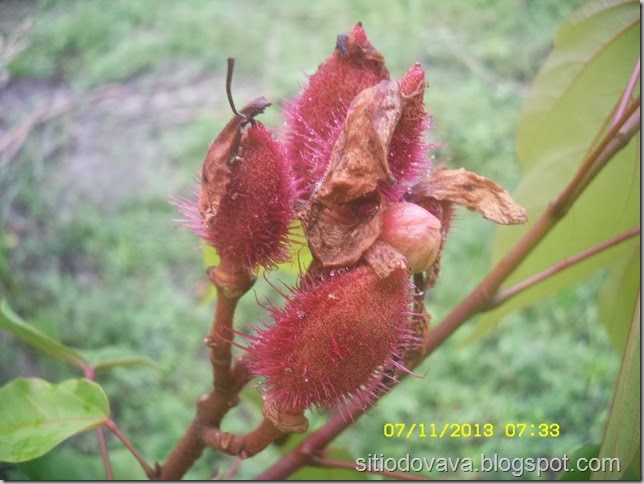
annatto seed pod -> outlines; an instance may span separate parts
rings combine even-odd
[[[441,223],[436,217],[423,208],[413,203],[401,202],[387,207],[383,213],[382,229],[379,239],[393,247],[405,257],[412,272],[418,273],[428,270],[436,259],[439,253],[442,240]]]
[[[382,384],[380,380],[383,368],[400,367],[399,361],[404,350],[414,346],[416,341],[410,330],[411,308],[413,290],[408,271],[398,269],[382,280],[369,266],[360,266],[348,270],[331,272],[313,284],[306,284],[289,299],[284,309],[273,309],[274,324],[260,331],[253,338],[249,352],[251,359],[250,367],[253,373],[264,378],[265,400],[274,402],[284,411],[298,412],[313,407],[331,408],[353,400],[364,406],[373,401],[376,391]]]
[[[185,225],[199,235],[210,245],[216,248],[221,257],[243,269],[254,269],[258,266],[270,266],[287,259],[288,227],[293,218],[292,207],[294,193],[292,172],[287,164],[282,146],[260,122],[255,121],[249,126],[243,127],[239,143],[230,159],[221,170],[228,181],[217,186],[218,203],[214,211],[209,208],[208,186],[203,180],[198,203],[180,200],[176,203],[187,219]],[[204,170],[208,168],[204,162]]]
[[[293,174],[282,146],[263,125],[254,119],[272,104],[266,98],[260,97],[247,104],[238,112],[235,107],[231,91],[231,86],[235,59],[231,57],[228,61],[228,70],[226,80],[226,91],[233,116],[210,145],[201,168],[200,187],[196,202],[178,198],[173,201],[185,217],[184,226],[192,230],[210,245],[216,248],[222,261],[219,267],[226,267],[225,272],[231,277],[236,273],[248,273],[260,266],[271,266],[286,259],[289,226],[294,216],[293,209],[294,193]]]
[[[427,85],[424,71],[420,64],[416,64],[406,72],[402,79],[398,83],[405,102],[390,143],[388,161],[391,172],[398,182],[394,186],[381,186],[381,191],[386,198],[391,201],[399,201],[402,194],[407,192],[409,184],[417,182],[420,177],[428,172],[431,166],[427,153],[433,146],[424,140],[424,132],[430,128],[430,119],[425,109],[424,100],[424,93]]]
[[[337,138],[347,113],[348,108],[355,96],[364,89],[390,77],[384,63],[384,59],[368,40],[360,22],[349,33],[338,36],[336,48],[332,54],[309,79],[308,85],[303,89],[298,99],[286,104],[284,114],[287,125],[286,142],[287,154],[294,170],[299,198],[308,199],[315,185],[324,174],[334,143]]]
[[[242,136],[239,151],[231,169],[231,176],[226,195],[222,200],[218,211],[207,229],[210,241],[222,257],[227,257],[237,260],[241,266],[248,268],[259,266],[269,266],[287,259],[288,228],[292,218],[292,204],[293,196],[292,173],[287,165],[282,147],[263,124],[255,121]]]

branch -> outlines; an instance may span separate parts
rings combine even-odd
[[[96,429],[97,439],[99,444],[100,452],[106,474],[106,480],[114,480],[114,477],[104,432],[102,427],[97,427]],[[96,370],[90,365],[83,363],[81,367],[85,378],[91,381],[96,381]]]
[[[230,408],[236,404],[237,395],[251,378],[244,361],[243,357],[239,357],[232,369],[232,380],[235,384],[228,393],[222,393],[214,389],[209,393],[201,397],[197,403],[197,414],[180,440],[176,445],[163,465],[159,479],[164,480],[179,480],[201,455],[207,445],[202,436],[204,429],[216,428],[220,425],[221,421]]]
[[[205,431],[212,429],[218,432],[221,421],[228,411],[238,403],[238,394],[251,378],[241,358],[231,371],[233,327],[234,313],[239,299],[254,284],[254,278],[246,271],[240,271],[235,264],[223,258],[219,266],[209,268],[207,273],[218,294],[213,323],[205,342],[210,348],[210,358],[213,374],[213,391],[198,399],[196,415],[184,434],[168,457],[161,470],[160,478],[164,480],[179,480],[201,455],[207,444],[203,438]]]
[[[500,306],[508,300],[525,290],[555,274],[591,257],[596,254],[639,234],[640,232],[640,227],[636,227],[632,229],[569,258],[562,261],[541,272],[530,277],[504,290],[498,292],[489,306],[490,309]]]
[[[623,117],[612,126],[602,141],[588,157],[575,177],[564,191],[555,201],[555,215],[561,217],[568,211],[570,207],[606,164],[613,157],[613,153],[621,150],[640,128],[640,96],[638,96],[626,110]],[[617,151],[613,151],[615,147]]]
[[[114,480],[114,476],[110,460],[105,437],[103,430],[100,426],[94,430],[96,430],[98,440],[102,459],[106,473],[106,480]]]
[[[492,270],[484,280],[436,327],[429,332],[423,348],[424,359],[453,334],[460,326],[474,315],[489,307],[502,283],[534,249],[564,216],[602,167],[627,144],[640,127],[639,96],[630,106],[616,124],[606,133],[601,142],[583,161],[576,175],[558,197],[553,200],[543,214],[524,236]],[[350,405],[345,416],[335,415],[322,427],[314,432],[297,447],[257,477],[259,479],[274,480],[283,479],[303,466],[311,462],[312,457],[363,414],[366,410],[356,405]]]
[[[251,457],[263,450],[269,445],[277,439],[285,435],[285,434],[274,426],[269,419],[264,418],[257,428],[245,435],[241,436],[221,431],[217,428],[213,427],[204,430],[202,434],[202,440],[209,446],[214,449],[225,453],[243,458]]]
[[[107,419],[105,422],[105,426],[119,439],[132,454],[139,463],[143,469],[145,473],[149,479],[153,479],[157,476],[158,472],[154,470],[150,467],[142,456],[134,447],[121,431],[116,424],[112,419]]]
[[[613,123],[613,126],[622,117],[628,103],[628,101],[632,95],[636,84],[640,74],[641,59],[639,55],[635,66],[626,88],[618,106]]]
[[[230,468],[226,474],[224,478],[226,481],[230,480],[234,477],[238,470],[240,466],[242,459],[238,458],[235,458]]]

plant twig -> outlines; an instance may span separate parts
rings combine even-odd
[[[105,437],[102,427],[95,428],[99,444],[101,456],[104,466],[107,480],[114,480],[114,476],[110,460]]]
[[[234,459],[234,460],[225,476],[225,480],[232,480],[239,468],[242,460],[242,459],[238,457]]]
[[[597,174],[613,156],[613,146],[617,147],[617,151],[624,147],[633,136],[640,129],[640,96],[638,96],[625,111],[623,116],[613,125],[604,137],[601,143],[590,153],[573,179],[562,193],[552,202],[554,215],[561,218],[594,178]]]
[[[209,269],[208,273],[210,278],[217,290],[217,299],[213,321],[209,334],[205,339],[205,343],[210,347],[210,360],[212,365],[213,379],[213,391],[203,396],[198,400],[196,415],[184,434],[172,451],[162,466],[160,478],[164,480],[177,480],[181,478],[201,455],[206,447],[202,434],[204,427],[217,429],[227,411],[237,403],[237,393],[241,390],[241,386],[234,392],[232,387],[235,381],[231,367],[231,360],[232,356],[231,345],[234,313],[241,294],[233,294],[230,298],[222,284],[216,282],[217,278],[213,270]],[[225,268],[230,266],[223,261]]]
[[[490,309],[497,307],[504,303],[521,292],[555,274],[591,257],[596,254],[639,234],[640,232],[640,227],[636,227],[621,234],[560,262],[508,288],[498,292],[488,307]]]
[[[263,450],[274,441],[285,434],[275,427],[270,420],[264,418],[257,428],[242,436],[220,431],[217,427],[212,427],[205,429],[202,433],[202,440],[209,446],[214,449],[228,454],[245,458],[251,457]]]
[[[225,297],[221,289],[217,287],[217,301],[214,321],[210,332],[205,341],[210,348],[210,360],[212,365],[213,377],[213,387],[223,393],[228,393],[232,384],[231,362],[232,358],[231,342],[233,335],[233,316],[240,297],[231,298]]]
[[[142,456],[125,436],[118,427],[115,422],[111,419],[107,419],[105,422],[105,426],[119,439],[132,454],[139,463],[143,469],[145,473],[149,479],[156,479],[157,473],[149,465]]]
[[[424,358],[430,354],[446,340],[464,323],[474,315],[486,309],[490,304],[502,283],[565,215],[591,181],[587,175],[591,168],[597,167],[593,176],[617,153],[626,145],[639,129],[639,98],[627,109],[623,117],[606,134],[599,145],[586,157],[576,175],[558,197],[551,202],[547,209],[523,237],[491,271],[440,324],[429,332],[424,345]],[[256,478],[270,480],[283,479],[301,467],[310,463],[311,458],[364,413],[365,409],[357,405],[350,405],[344,417],[336,414],[322,427],[308,436],[301,444],[262,473]]]
[[[180,440],[176,445],[163,465],[160,472],[160,480],[179,480],[201,455],[206,446],[202,436],[205,429],[218,427],[221,421],[227,412],[236,402],[236,396],[251,378],[242,356],[238,358],[232,370],[232,380],[235,384],[226,395],[214,390],[200,398],[197,403],[197,414]]]
[[[623,117],[624,112],[633,93],[638,79],[640,75],[641,59],[639,55],[635,66],[628,83],[623,95],[620,100],[613,122],[614,126],[622,116]]]
[[[356,471],[356,463],[348,462],[336,459],[324,458],[316,455],[312,457],[312,465],[320,467],[348,469],[351,470]],[[400,480],[420,480],[424,481],[433,479],[428,477],[401,472],[382,470],[376,470],[366,469],[364,472],[370,473],[381,476],[385,476]]]
[[[99,444],[100,452],[106,474],[106,480],[114,480],[113,470],[112,469],[108,450],[104,432],[102,427],[97,427],[96,429],[97,439]],[[87,364],[83,363],[81,367],[85,378],[91,381],[96,381],[96,373],[95,368]]]

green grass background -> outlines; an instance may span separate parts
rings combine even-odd
[[[100,170],[81,170],[76,178],[65,167],[79,142],[74,113],[56,119],[33,131],[18,156],[0,167],[0,293],[24,319],[67,344],[90,349],[112,344],[131,348],[159,363],[159,369],[122,368],[98,376],[110,399],[114,419],[149,461],[163,461],[193,416],[195,399],[210,386],[210,369],[203,341],[212,317],[199,241],[172,220],[178,216],[167,197],[192,194],[195,173],[209,142],[230,116],[223,86],[227,56],[237,57],[234,91],[238,106],[262,94],[275,103],[261,120],[274,128],[280,127],[279,101],[292,98],[334,47],[336,35],[362,21],[372,43],[384,55],[393,77],[400,77],[413,62],[421,62],[431,84],[425,99],[434,121],[428,138],[441,144],[433,156],[452,168],[464,166],[512,189],[521,178],[513,137],[523,95],[551,47],[558,23],[582,2],[553,0],[440,1],[436,0],[268,1],[57,0],[0,2],[0,26],[5,37],[27,18],[33,23],[25,36],[28,46],[0,66],[10,77],[5,93],[27,84],[27,102],[61,89],[76,100],[112,82],[138,92],[160,88],[172,99],[177,85],[209,100],[205,107],[193,102],[188,117],[173,123],[176,112],[154,111],[158,119],[132,118],[128,124],[93,118],[100,130],[82,132],[82,144],[98,157]],[[424,379],[409,378],[333,444],[356,458],[377,452],[393,457],[468,457],[496,453],[504,457],[558,457],[601,439],[619,365],[599,322],[595,301],[601,275],[503,320],[495,331],[467,345],[468,324],[418,368]],[[459,212],[446,247],[441,280],[426,300],[435,325],[487,272],[495,226],[464,210]],[[47,457],[25,465],[0,467],[0,476],[43,478],[103,478],[94,433],[73,438]],[[73,371],[0,334],[0,384],[18,376],[40,376],[56,382],[75,375]],[[382,434],[386,422],[462,423],[495,423],[497,435],[486,439],[387,439]],[[244,392],[244,403],[225,419],[225,429],[235,432],[249,431],[259,417],[257,390],[251,387]],[[559,438],[506,438],[501,435],[505,422],[556,422],[562,427]],[[255,299],[279,298],[261,277],[253,293],[246,296],[236,318],[242,328],[264,316]],[[208,453],[190,472],[188,478],[208,479],[230,467],[231,458]],[[280,456],[280,449],[272,448],[241,465],[236,477],[251,478]],[[139,469],[110,437],[118,477],[141,477]],[[2,110],[0,127],[6,131],[28,117],[28,112]],[[270,275],[271,281],[293,282],[293,268]],[[444,476],[436,473],[433,477],[510,478],[510,474]],[[325,415],[312,414],[312,427],[322,425]],[[213,79],[205,89],[198,81]],[[138,128],[150,126],[138,139]]]

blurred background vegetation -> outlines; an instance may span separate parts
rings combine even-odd
[[[281,125],[280,102],[293,97],[334,47],[336,35],[362,21],[372,43],[384,55],[393,77],[399,77],[417,60],[425,67],[430,87],[425,98],[434,123],[429,138],[440,145],[433,155],[448,167],[466,167],[513,189],[521,176],[515,152],[515,127],[523,96],[551,47],[558,24],[582,2],[575,0],[471,0],[288,1],[232,0],[174,2],[169,0],[2,1],[0,5],[0,141],[0,293],[26,321],[67,344],[89,349],[110,346],[127,347],[153,360],[159,367],[119,368],[98,376],[110,399],[114,419],[149,461],[163,461],[193,416],[195,399],[212,384],[204,340],[213,312],[198,238],[177,226],[178,213],[167,201],[172,196],[190,196],[195,187],[195,174],[210,141],[230,117],[224,89],[226,57],[237,57],[233,92],[238,106],[262,94],[275,104],[261,119],[277,130]],[[602,274],[505,319],[492,333],[465,344],[471,325],[467,325],[417,369],[425,379],[410,378],[333,444],[350,460],[380,452],[387,456],[468,457],[496,453],[506,457],[559,457],[589,442],[600,443],[620,362],[599,324],[595,299]],[[487,273],[495,227],[475,214],[460,211],[446,247],[441,280],[426,301],[435,325]],[[61,444],[52,454],[23,465],[0,468],[0,478],[104,479],[93,432]],[[0,385],[17,376],[39,376],[55,382],[78,374],[20,344],[8,333],[0,332]],[[384,422],[495,423],[498,435],[487,439],[385,439],[382,430]],[[560,438],[508,438],[499,435],[505,422],[555,422],[561,426]],[[233,433],[249,430],[259,417],[257,390],[251,387],[244,392],[244,402],[223,423]],[[241,327],[265,317],[255,298],[280,300],[261,277],[253,294],[246,295],[237,317]],[[207,453],[186,477],[206,480],[229,469],[231,458]],[[117,478],[144,477],[117,441],[110,440]],[[251,478],[275,460],[281,450],[273,448],[242,464],[236,477]],[[271,281],[293,282],[296,265],[270,275]],[[311,415],[313,427],[323,423],[325,415]],[[307,477],[325,477],[317,470]]]

